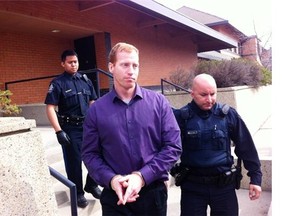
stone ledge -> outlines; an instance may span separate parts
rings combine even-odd
[[[272,191],[272,160],[261,160],[260,158],[261,165],[262,175],[263,173],[262,180],[262,184],[261,186],[263,191]],[[243,167],[243,163],[242,165],[242,172],[243,178],[241,182],[241,188],[245,189],[249,189],[250,177],[247,176],[247,170]]]
[[[1,126],[0,141],[1,158],[0,156],[0,189],[1,193],[0,200],[0,214],[5,215],[19,215],[20,213],[26,215],[56,215],[57,207],[50,175],[40,132],[31,130],[29,129],[36,126],[35,120],[26,120],[22,117],[4,117],[0,119]]]
[[[30,119],[28,120],[23,117],[0,117],[0,134],[10,133],[13,132],[28,129],[32,129],[30,128],[36,127],[36,122],[34,119]]]

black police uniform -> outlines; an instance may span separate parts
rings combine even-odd
[[[50,84],[47,96],[46,95],[45,104],[50,104],[58,106],[58,120],[63,131],[67,133],[71,141],[71,145],[67,146],[62,145],[62,148],[66,172],[69,180],[76,184],[78,195],[84,195],[82,176],[82,166],[81,153],[83,129],[82,126],[86,112],[89,107],[89,101],[98,99],[91,81],[86,77],[78,72],[74,76],[64,71],[64,73],[53,79]],[[91,177],[87,174],[85,189],[90,188],[97,187],[97,185]]]
[[[232,175],[231,168],[234,162],[234,158],[231,154],[231,139],[235,145],[235,154],[242,159],[245,167],[248,171],[248,175],[251,179],[250,183],[261,186],[262,177],[261,166],[257,151],[249,131],[244,122],[234,108],[217,103],[208,111],[201,110],[193,100],[193,101],[181,109],[173,110],[181,131],[183,151],[181,157],[181,168],[186,172],[181,182],[181,216],[187,215],[191,216],[196,215],[206,215],[208,204],[211,208],[211,215],[233,216],[238,214],[238,202],[235,190],[235,177],[231,178]]]

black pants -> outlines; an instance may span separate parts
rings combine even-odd
[[[207,216],[207,209],[209,204],[210,210],[210,216],[238,216],[238,202],[235,190],[234,184],[229,185],[220,187],[216,185],[208,185],[196,183],[188,182],[184,182],[181,186],[181,216]]]
[[[82,125],[76,126],[78,125],[74,125],[64,124],[66,125],[62,125],[62,129],[67,133],[71,140],[72,144],[71,146],[66,147],[62,146],[63,155],[65,164],[65,168],[67,175],[68,179],[74,183],[75,183],[77,190],[77,194],[84,194],[82,176],[82,162],[81,155],[82,141],[83,129]],[[86,181],[86,186],[84,187],[93,187],[97,186],[96,182],[87,174]]]
[[[143,187],[140,192],[138,197],[135,202],[127,203],[124,205],[117,205],[118,198],[116,194],[113,190],[105,188],[102,193],[100,200],[102,207],[102,215],[105,216],[141,216],[166,216],[167,212],[167,200],[168,196],[167,192],[167,188],[164,182],[156,182],[149,185]]]

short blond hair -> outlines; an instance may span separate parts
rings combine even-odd
[[[116,58],[117,53],[119,52],[126,51],[124,52],[129,52],[136,51],[137,54],[139,54],[139,50],[134,46],[130,44],[124,42],[120,42],[115,45],[114,46],[111,50],[109,54],[109,62],[113,64],[115,63],[117,59]]]

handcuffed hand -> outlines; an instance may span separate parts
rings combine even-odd
[[[61,130],[56,132],[57,139],[60,144],[64,146],[68,146],[71,145],[71,141],[69,137],[64,131]]]
[[[111,183],[111,187],[116,193],[119,199],[117,203],[119,205],[125,205],[126,203],[133,202],[139,197],[139,193],[141,189],[144,185],[145,184],[141,175],[135,172],[133,173],[125,176],[117,175],[112,178]]]

